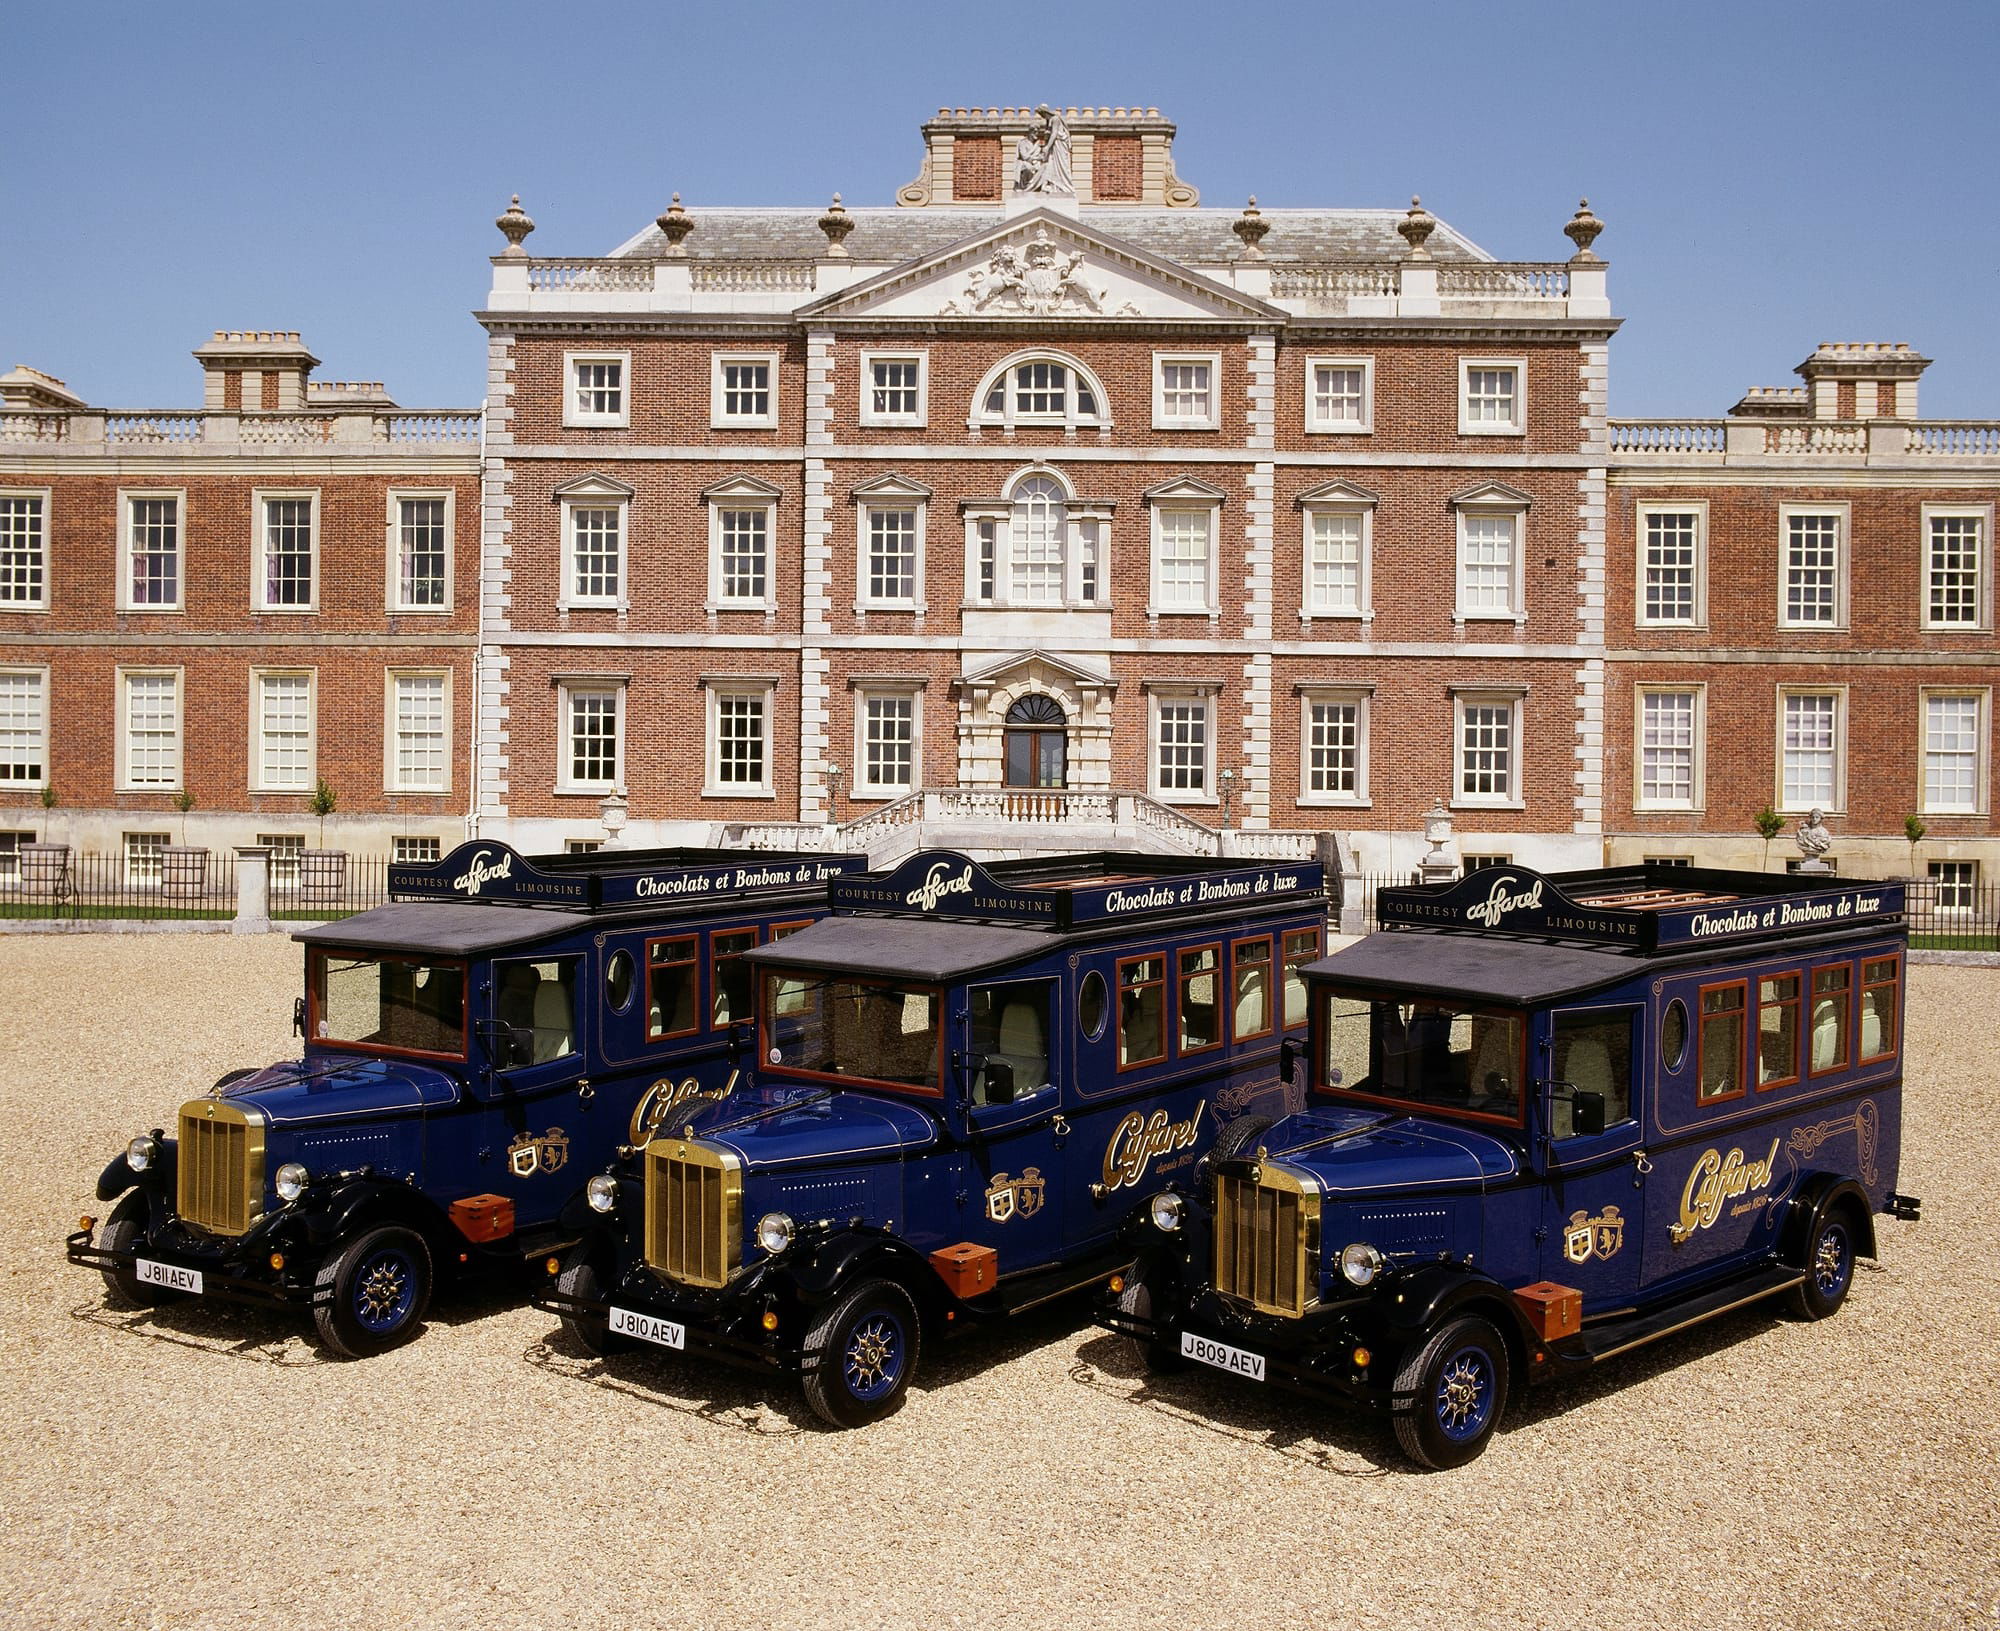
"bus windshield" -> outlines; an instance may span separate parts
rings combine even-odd
[[[933,988],[773,971],[765,974],[762,1032],[765,1065],[779,1070],[941,1095],[942,994]]]
[[[317,952],[312,958],[312,1041],[324,1044],[347,1045],[376,1051],[462,1058],[466,1052],[466,965],[387,954]]]
[[[1373,1000],[1332,992],[1325,995],[1325,1050],[1317,1086],[1321,1092],[1396,1104],[1430,1112],[1460,1113],[1518,1124],[1522,1118],[1524,1078],[1524,1019],[1517,1013],[1471,1010],[1448,1003],[1405,1000]]]

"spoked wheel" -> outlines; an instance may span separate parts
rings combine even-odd
[[[352,1240],[322,1266],[316,1279],[314,1317],[321,1340],[343,1358],[362,1358],[385,1352],[415,1337],[430,1303],[433,1279],[430,1253],[422,1237],[407,1228],[387,1226],[369,1230]]]
[[[1448,1321],[1404,1362],[1396,1377],[1395,1392],[1414,1395],[1409,1413],[1394,1417],[1397,1440],[1405,1454],[1426,1469],[1452,1468],[1470,1461],[1482,1452],[1497,1426],[1507,1400],[1510,1356],[1500,1333],[1484,1319],[1468,1316]]]
[[[572,1250],[555,1282],[555,1288],[562,1295],[586,1301],[600,1302],[605,1300],[604,1280],[597,1263],[582,1245]],[[574,1351],[586,1357],[597,1358],[625,1350],[630,1346],[626,1341],[609,1335],[608,1329],[597,1329],[582,1319],[565,1314],[560,1317],[564,1332]]]
[[[1805,1263],[1806,1279],[1792,1291],[1789,1301],[1791,1311],[1804,1320],[1816,1320],[1828,1317],[1840,1309],[1852,1285],[1855,1259],[1852,1230],[1845,1214],[1836,1210],[1820,1218],[1815,1228]]]
[[[921,1328],[915,1303],[902,1287],[885,1279],[860,1282],[837,1300],[813,1323],[805,1342],[806,1355],[818,1363],[802,1377],[806,1399],[817,1415],[836,1427],[859,1427],[890,1414],[899,1406],[921,1351]]]
[[[122,1198],[100,1228],[96,1245],[103,1251],[127,1251],[143,1243],[148,1206],[143,1194],[132,1192]],[[123,1310],[158,1306],[178,1299],[182,1294],[140,1281],[130,1267],[102,1269],[109,1306]]]

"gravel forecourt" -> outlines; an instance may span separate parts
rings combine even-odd
[[[361,1364],[323,1360],[302,1321],[214,1304],[114,1314],[97,1276],[68,1266],[60,1250],[106,1159],[228,1069],[288,1056],[300,949],[279,936],[0,936],[0,1447],[0,1625],[15,1626],[381,1626],[1182,1627],[1755,1626],[2000,1626],[2000,1320],[2000,970],[1922,966],[1912,972],[1902,1189],[1924,1198],[1923,1223],[1878,1221],[1884,1248],[1835,1319],[1810,1326],[1751,1309],[1527,1397],[1480,1460],[1454,1473],[1405,1473],[1383,1425],[1203,1374],[1147,1383],[1077,1299],[932,1351],[901,1413],[859,1433],[823,1432],[783,1384],[663,1357],[585,1363],[550,1345],[554,1325],[503,1284],[449,1294],[413,1346]]]

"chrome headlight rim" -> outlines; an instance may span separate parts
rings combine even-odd
[[[600,1174],[590,1177],[585,1186],[585,1200],[591,1210],[600,1214],[610,1214],[616,1210],[618,1195],[618,1180],[610,1174]]]
[[[1372,1284],[1380,1275],[1385,1265],[1384,1254],[1370,1242],[1358,1241],[1345,1246],[1340,1253],[1339,1266],[1343,1278],[1358,1288],[1364,1288]]]
[[[797,1223],[788,1213],[774,1210],[763,1215],[757,1221],[755,1235],[759,1246],[768,1256],[775,1256],[790,1248],[797,1238]]]
[[[1153,1225],[1162,1232],[1173,1233],[1180,1229],[1186,1217],[1186,1205],[1181,1196],[1173,1191],[1163,1191],[1154,1195],[1148,1203],[1148,1216]]]
[[[125,1153],[127,1167],[134,1172],[145,1172],[157,1164],[162,1152],[161,1142],[148,1133],[134,1136],[128,1143]]]
[[[311,1182],[311,1175],[307,1167],[297,1162],[286,1162],[278,1167],[273,1175],[273,1189],[280,1200],[288,1204],[299,1199]]]

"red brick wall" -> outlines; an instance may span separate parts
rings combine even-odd
[[[953,197],[960,201],[992,201],[1001,198],[1002,147],[998,136],[960,136],[953,142]]]
[[[753,331],[729,336],[656,338],[631,336],[564,339],[525,334],[514,342],[514,436],[516,443],[616,447],[672,445],[762,447],[799,444],[804,434],[804,339]],[[711,429],[712,356],[717,353],[776,353],[777,425],[775,429]],[[627,385],[629,427],[564,427],[565,352],[630,351]]]
[[[1095,136],[1092,159],[1092,197],[1097,201],[1138,201],[1142,194],[1142,139],[1136,135],[1104,135]]]
[[[1318,339],[1292,331],[1285,336],[1277,351],[1276,439],[1281,450],[1340,452],[1575,453],[1580,449],[1580,349],[1574,341],[1490,344],[1357,341],[1353,336]],[[1460,358],[1524,358],[1527,363],[1527,434],[1523,436],[1459,435]],[[1374,414],[1371,434],[1306,432],[1307,364],[1312,357],[1372,357],[1374,361]]]

